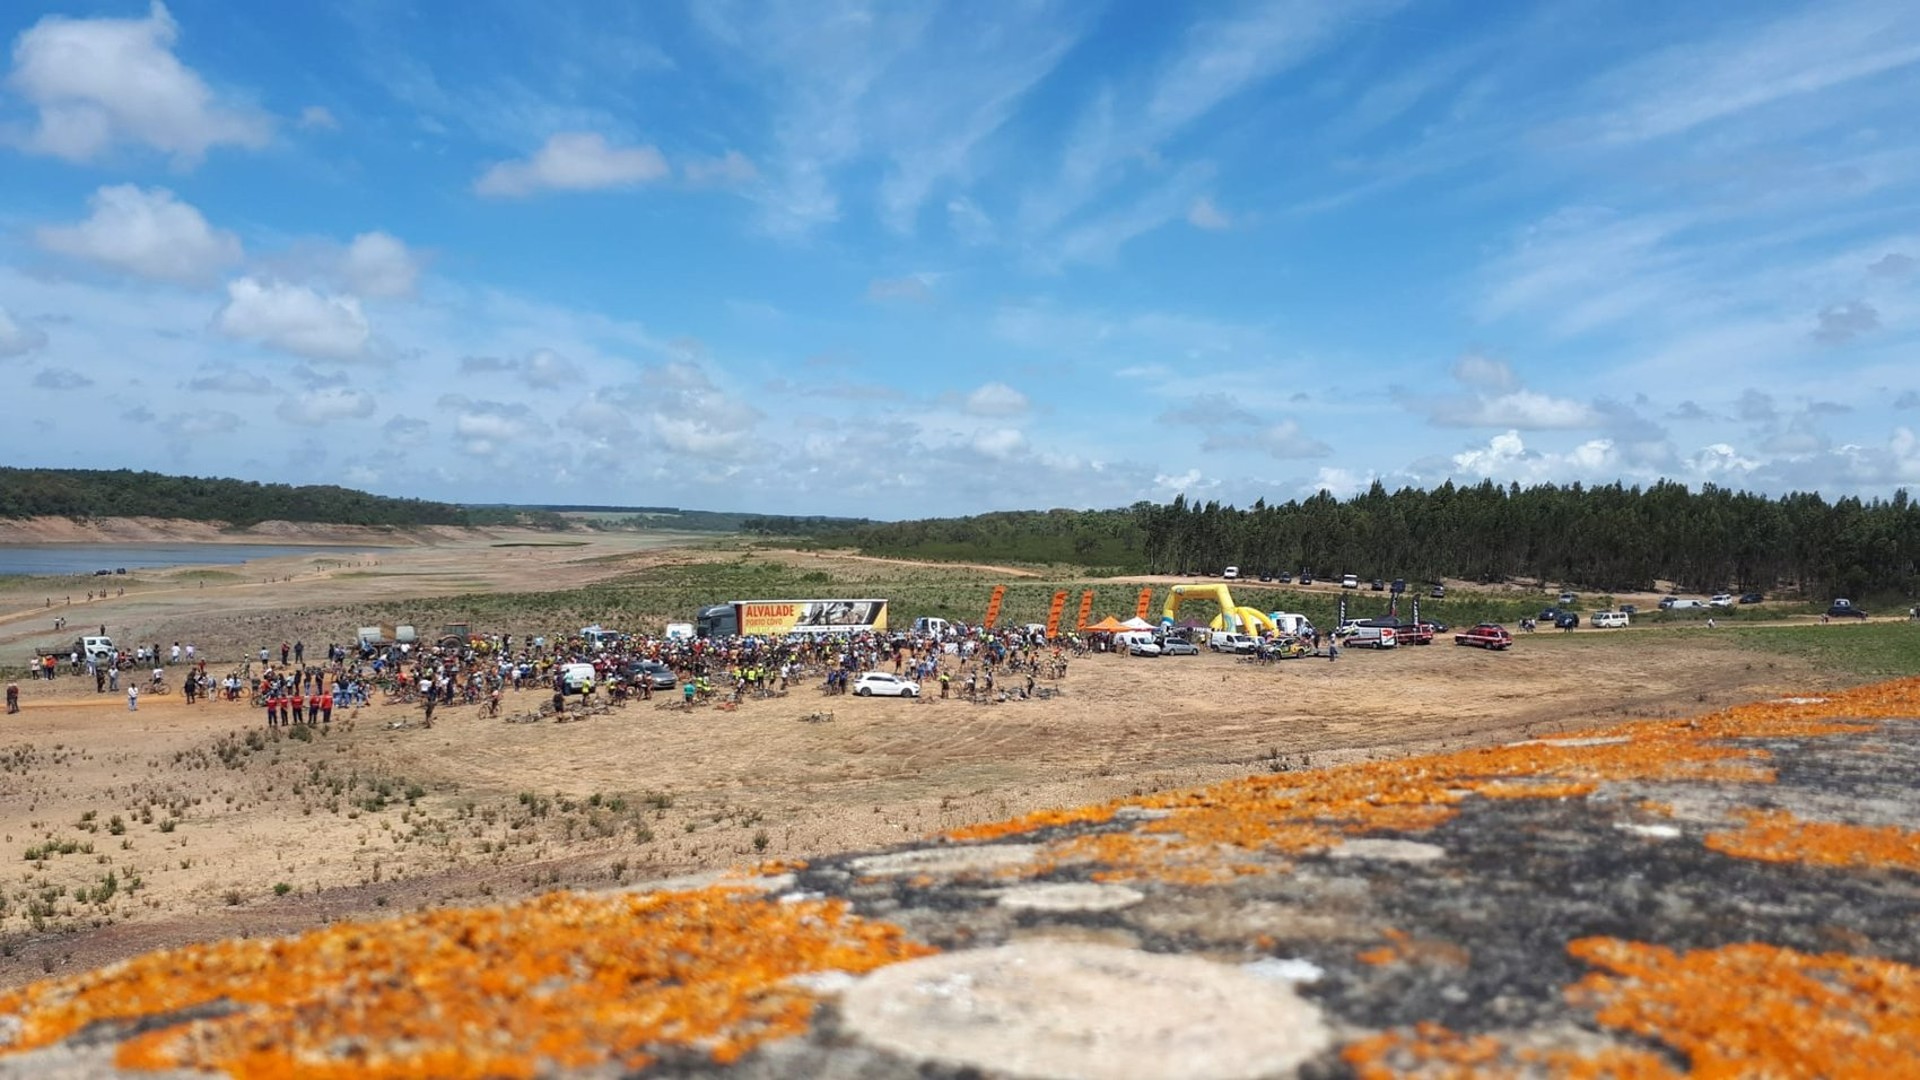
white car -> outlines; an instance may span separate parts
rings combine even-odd
[[[858,696],[879,696],[916,697],[921,689],[918,684],[891,674],[879,672],[868,672],[859,676],[854,682],[853,693]]]
[[[1724,593],[1714,595],[1709,601],[1709,604],[1714,607],[1721,608],[1730,608],[1736,605],[1736,598],[1730,594]]]
[[[1239,566],[1226,566],[1223,571],[1222,578],[1229,580],[1237,580],[1239,577]]]
[[[1357,589],[1359,586],[1359,581],[1356,574],[1345,574],[1341,580],[1341,588],[1346,589]]]

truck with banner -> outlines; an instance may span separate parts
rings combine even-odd
[[[887,599],[861,599],[763,600],[738,600],[701,609],[697,621],[697,634],[702,637],[756,636],[763,637],[783,637],[795,634],[811,635],[848,634],[887,630]]]

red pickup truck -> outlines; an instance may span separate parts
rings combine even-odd
[[[1503,627],[1497,624],[1482,623],[1475,626],[1470,630],[1455,635],[1455,645],[1469,645],[1494,650],[1503,650],[1509,648],[1513,642],[1511,634]]]

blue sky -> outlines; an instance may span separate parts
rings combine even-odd
[[[0,18],[0,375],[10,387],[0,457],[13,464],[149,468],[474,501],[601,502],[903,517],[1188,497],[1248,502],[1452,480],[1712,483],[1772,492],[1882,495],[1920,480],[1920,4],[1677,4],[1626,2],[916,3],[224,3],[9,4]]]

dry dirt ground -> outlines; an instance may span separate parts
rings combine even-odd
[[[413,708],[377,706],[337,714],[329,730],[270,733],[248,706],[143,696],[137,713],[78,679],[24,684],[25,710],[0,724],[0,986],[190,940],[287,931],[372,911],[521,895],[555,886],[632,881],[907,841],[976,821],[1246,774],[1498,742],[1626,717],[1679,715],[1715,705],[1830,687],[1841,677],[1789,661],[1738,651],[1703,634],[1699,643],[1646,649],[1627,635],[1532,635],[1504,655],[1443,645],[1256,665],[1221,656],[1075,659],[1053,700],[996,704],[827,698],[808,688],[726,712],[665,710],[645,702],[569,724],[485,721],[471,707],[442,710],[429,730]],[[435,590],[578,584],[686,553],[637,550],[631,538],[595,539],[591,548],[500,548],[491,536],[420,549],[250,565],[203,587],[188,575],[74,613],[73,623],[201,620],[214,641],[221,621],[288,603],[425,595]],[[0,595],[0,637],[10,658],[44,617],[21,591]],[[509,717],[538,703],[532,690],[506,702]],[[351,576],[373,561],[385,576]]]

